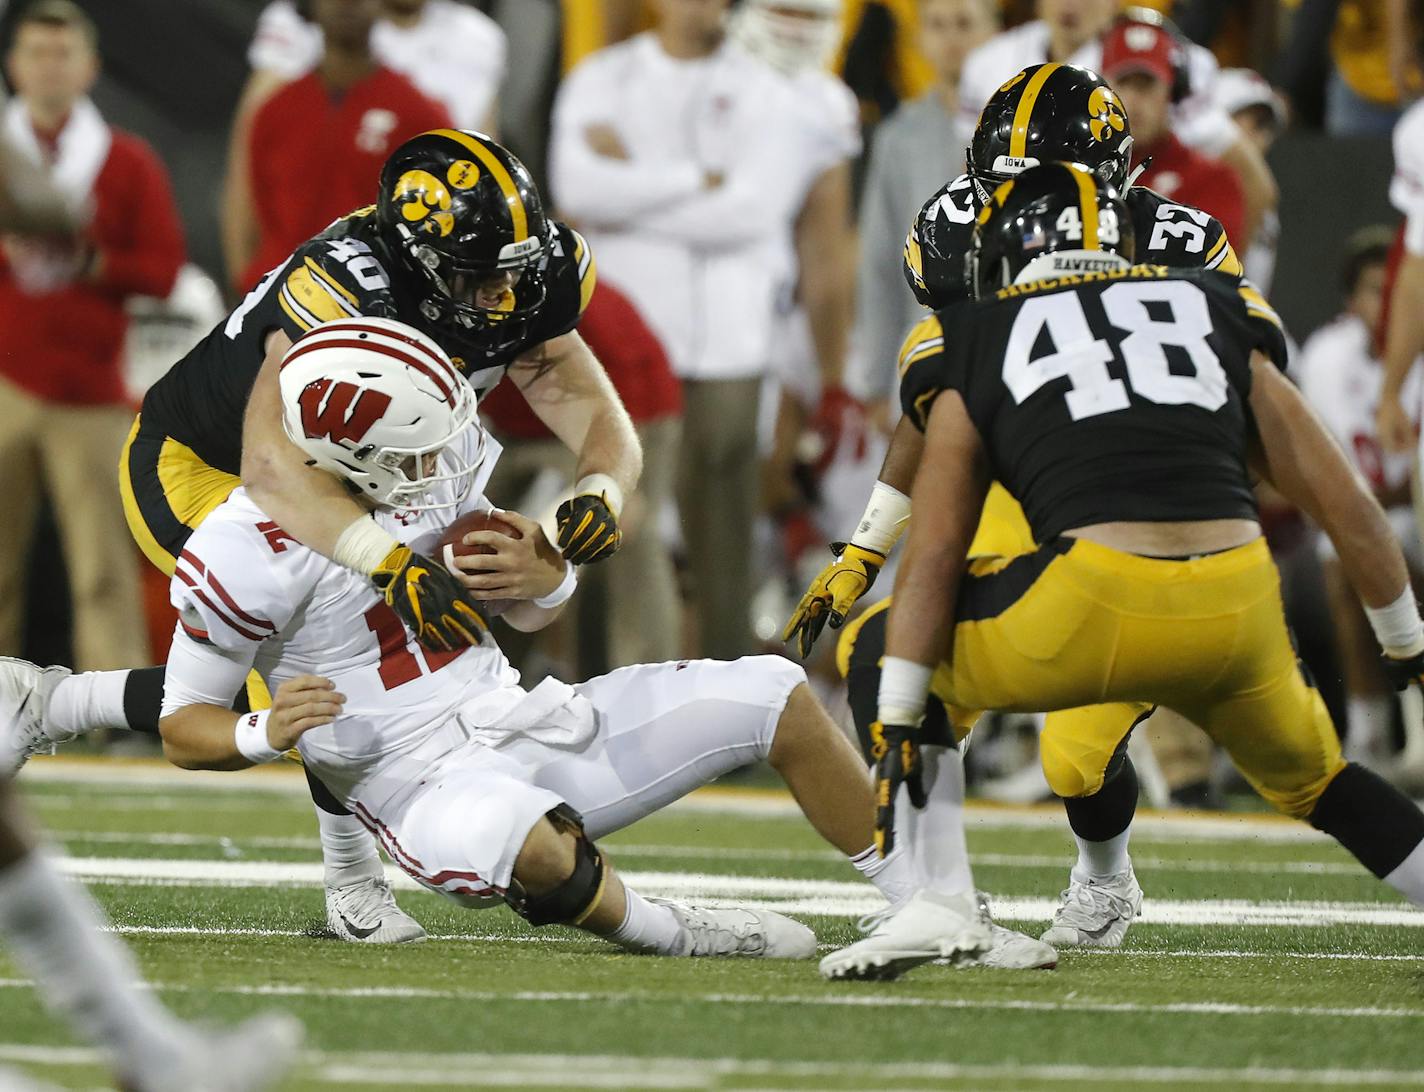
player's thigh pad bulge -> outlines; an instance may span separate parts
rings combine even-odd
[[[419,882],[458,901],[483,904],[507,891],[515,862],[531,829],[545,814],[563,802],[557,794],[533,784],[520,765],[484,746],[470,745],[456,758],[442,763],[434,778],[420,789],[392,820],[387,847],[396,863]]]
[[[802,668],[779,657],[760,656],[730,661],[695,660],[623,668],[576,687],[598,710],[600,730],[593,744],[578,754],[545,747],[535,780],[558,794],[585,817],[587,831],[594,839],[636,820],[724,773],[767,757],[790,692],[806,680]],[[522,746],[511,750],[521,762],[529,760]]]

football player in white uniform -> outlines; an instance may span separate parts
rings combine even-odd
[[[894,902],[912,895],[908,857],[879,858],[872,846],[872,784],[857,753],[811,697],[801,668],[776,656],[632,666],[574,687],[550,679],[527,691],[484,626],[476,644],[437,655],[421,647],[367,581],[289,538],[239,488],[194,533],[180,559],[171,592],[181,618],[168,663],[162,730],[166,754],[185,768],[235,769],[272,759],[294,745],[311,771],[379,837],[393,861],[421,884],[468,906],[504,901],[533,924],[562,923],[585,929],[632,950],[663,954],[807,958],[815,952],[815,936],[804,925],[766,911],[698,908],[643,898],[624,885],[594,842],[739,765],[766,759],[785,779],[810,821]],[[344,479],[371,506],[374,521],[425,557],[459,514],[489,508],[481,492],[498,450],[476,422],[474,393],[446,355],[419,333],[390,320],[354,319],[325,324],[299,339],[283,360],[280,383],[286,433],[318,466]],[[455,560],[476,600],[517,600],[501,617],[526,631],[548,623],[572,593],[576,578],[537,524],[514,513],[501,513],[524,537],[474,531],[464,541],[496,547],[496,553]],[[236,715],[229,702],[254,667],[275,693],[270,711]],[[995,944],[988,919],[980,915],[964,954],[977,957]]]

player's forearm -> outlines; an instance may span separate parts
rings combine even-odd
[[[626,496],[635,489],[642,471],[642,449],[635,428],[607,374],[577,332],[550,340],[512,366],[510,376],[542,422],[577,456],[577,477],[581,479],[595,473],[609,476]]]
[[[1270,483],[1324,529],[1334,545],[1349,580],[1366,607],[1382,607],[1396,600],[1409,581],[1403,556],[1383,509],[1343,452],[1296,389],[1270,363],[1258,356],[1253,365],[1252,409],[1256,419],[1265,463],[1263,472]]]
[[[328,557],[333,557],[341,534],[368,514],[352,497],[347,487],[332,475],[307,465],[307,457],[286,438],[274,365],[270,374],[265,366],[250,395],[244,427],[241,477],[252,499],[282,529],[308,547]]]
[[[908,495],[913,487],[924,449],[924,438],[908,417],[902,415],[893,433],[879,473],[877,477],[880,482]]]
[[[1392,293],[1384,356],[1385,373],[1381,397],[1397,398],[1413,363],[1424,350],[1424,256],[1406,253],[1398,269]]]
[[[231,711],[211,705],[196,704],[183,707],[161,719],[159,725],[165,759],[180,768],[198,770],[233,770],[246,769],[254,764],[241,754],[236,744],[235,728],[239,717]]]

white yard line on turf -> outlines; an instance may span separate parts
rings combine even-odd
[[[511,1077],[507,1084],[569,1085],[571,1074],[578,1074],[578,1084],[614,1088],[620,1078],[626,1087],[708,1088],[720,1077],[852,1078],[862,1073],[880,1083],[885,1079],[940,1081],[953,1079],[1235,1084],[1245,1083],[1318,1086],[1417,1085],[1424,1082],[1424,1070],[1295,1069],[1260,1066],[1239,1067],[1141,1066],[999,1063],[893,1062],[875,1063],[663,1056],[463,1053],[339,1052],[307,1051],[302,1055],[306,1079],[326,1083],[461,1084],[477,1072],[483,1085],[492,1073]],[[101,1065],[105,1059],[97,1050],[0,1042],[0,1062],[45,1066]]]
[[[1272,1017],[1281,1016],[1343,1019],[1424,1020],[1424,1008],[1414,1009],[1361,1006],[1349,1007],[1252,1005],[1213,1001],[1148,1003],[1096,1001],[1078,996],[1056,1002],[1022,999],[909,997],[887,994],[766,995],[592,991],[503,991],[394,986],[327,987],[290,983],[276,983],[254,986],[232,985],[199,985],[154,982],[148,987],[164,992],[199,993],[273,998],[290,997],[379,1000],[445,1000],[458,1002],[548,1004],[649,1004],[661,1006],[671,1002],[737,1006],[803,1006],[813,1008],[917,1009],[1071,1013],[1160,1014],[1189,1016]],[[25,979],[0,979],[0,989],[32,988],[32,983]]]
[[[885,902],[867,883],[664,871],[626,871],[623,878],[646,894],[699,901],[711,906],[744,905],[795,914],[855,916],[882,908]],[[1201,925],[1321,926],[1347,924],[1424,927],[1424,912],[1399,903],[1219,900],[1153,900],[1144,905],[1142,920],[1147,923]],[[176,886],[316,886],[323,882],[322,866],[315,862],[289,862],[92,857],[60,859],[61,868],[86,882]],[[992,900],[996,916],[1003,920],[1044,920],[1052,918],[1057,900],[1029,897],[1003,897]],[[408,877],[391,867],[386,872],[396,887],[419,889]]]
[[[202,834],[71,830],[50,828],[49,833],[62,842],[185,847],[190,846],[218,846],[240,851],[248,847],[262,849],[320,849],[320,839],[313,837],[254,837]],[[700,860],[824,862],[845,862],[845,857],[837,851],[816,849],[703,847],[662,844],[622,843],[612,839],[600,843],[611,857],[658,857]],[[1306,861],[1237,861],[1166,858],[1134,855],[1133,864],[1140,871],[1169,871],[1193,873],[1227,873],[1327,875],[1364,876],[1362,867],[1355,863]],[[1072,863],[1071,853],[1057,854],[971,853],[971,864],[984,867],[1067,868]]]
[[[1225,950],[1203,949],[1150,950],[1079,948],[1072,951],[1073,958],[1088,957],[1111,959],[1152,958],[1168,959],[1295,960],[1365,962],[1424,962],[1424,955],[1346,951],[1319,951],[1301,952],[1233,949]],[[280,929],[252,927],[226,927],[142,925],[109,926],[106,931],[127,935],[180,936],[313,938],[312,930]],[[512,934],[496,932],[461,932],[457,933],[428,933],[428,940],[436,941],[481,943],[552,944],[588,944],[593,942],[582,936],[550,933]],[[822,951],[834,950],[838,945],[823,943],[817,946]]]

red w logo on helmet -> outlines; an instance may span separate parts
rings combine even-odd
[[[307,437],[359,444],[391,404],[390,396],[380,391],[364,390],[349,382],[334,382],[324,377],[306,386],[298,397],[302,426]]]

